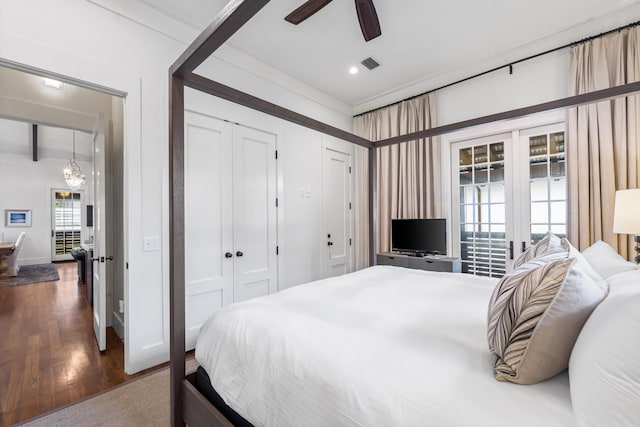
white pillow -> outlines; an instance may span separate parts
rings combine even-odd
[[[568,257],[576,258],[578,267],[587,274],[597,283],[603,286],[608,288],[608,282],[603,278],[601,274],[594,269],[588,259],[564,237],[562,240],[562,245],[568,252]]]
[[[613,275],[623,272],[630,271],[637,269],[637,265],[626,260],[620,255],[607,243],[600,240],[582,252],[582,253],[594,270],[605,279],[609,279]]]
[[[609,295],[593,312],[580,333],[572,352],[569,364],[569,373],[571,396],[574,413],[579,426],[599,427],[604,426],[640,426],[640,276],[634,273],[620,274],[620,276],[630,275],[629,281],[634,281],[633,285],[622,288],[612,289]]]

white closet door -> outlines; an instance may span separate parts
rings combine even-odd
[[[351,200],[351,186],[349,169],[352,157],[348,154],[324,147],[323,152],[323,201],[325,228],[325,237],[326,237],[323,267],[323,278],[337,276],[350,272],[351,259],[351,251],[350,244],[351,232],[350,228],[351,220],[350,204]]]
[[[275,292],[277,288],[277,262],[276,255],[277,240],[276,229],[277,225],[276,190],[276,161],[275,157],[276,139],[274,135],[241,126],[234,126],[233,159],[234,219],[234,303]]]
[[[233,301],[233,259],[232,176],[232,128],[230,123],[187,111],[185,115],[185,259],[186,303],[186,344],[187,350],[193,349],[202,324],[213,312]]]

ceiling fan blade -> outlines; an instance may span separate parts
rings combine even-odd
[[[303,4],[285,17],[285,20],[295,25],[296,25],[305,20],[313,15],[333,0],[308,0]]]
[[[361,30],[365,40],[367,42],[381,35],[381,30],[377,14],[372,0],[355,0],[356,8]]]

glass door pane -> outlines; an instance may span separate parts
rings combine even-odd
[[[460,223],[459,238],[463,272],[492,277],[502,277],[506,271],[506,219],[505,176],[505,142],[501,141],[474,145],[458,149],[458,180]]]
[[[60,260],[71,259],[70,253],[72,248],[81,245],[81,229],[82,225],[81,221],[82,207],[81,193],[77,193],[66,191],[53,191],[53,237],[54,241],[53,260]]]
[[[561,237],[566,237],[567,229],[567,197],[565,167],[564,131],[540,133],[528,137],[528,146],[530,209],[530,222],[529,227],[530,235],[529,244],[535,244],[549,231]]]

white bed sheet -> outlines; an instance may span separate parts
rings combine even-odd
[[[494,379],[486,335],[487,305],[496,280],[461,274],[438,273],[387,266],[377,266],[336,278],[317,281],[268,296],[229,306],[219,311],[203,325],[196,348],[196,358],[208,373],[213,386],[227,404],[256,426],[530,426],[574,426],[567,373],[562,374],[542,383],[528,386],[499,382]]]

